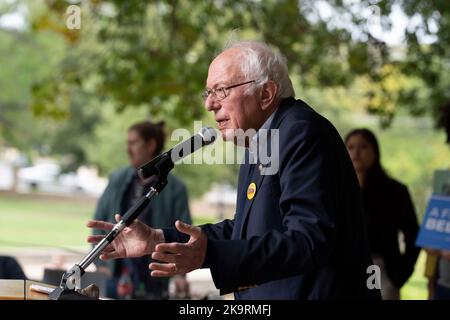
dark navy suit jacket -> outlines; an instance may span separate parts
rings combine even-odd
[[[237,299],[380,299],[379,289],[368,290],[367,280],[371,274],[367,274],[367,267],[372,264],[369,249],[359,187],[353,167],[344,144],[333,125],[302,101],[291,98],[282,100],[269,127],[279,130],[279,172],[273,175],[261,175],[258,163],[250,178],[246,177],[251,169],[250,164],[243,164],[240,169],[236,213],[234,219],[201,226],[208,237],[207,252],[204,267],[210,268],[214,283],[222,294],[234,292]],[[166,241],[187,242],[186,236],[173,230],[164,229]],[[246,197],[248,182],[256,183],[256,192],[251,201]]]

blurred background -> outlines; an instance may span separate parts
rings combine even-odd
[[[214,119],[204,111],[201,94],[204,87],[209,63],[227,40],[235,38],[264,40],[280,50],[287,58],[297,97],[304,100],[329,119],[343,136],[354,127],[368,127],[376,133],[381,146],[382,162],[390,175],[399,179],[409,187],[420,223],[432,187],[433,171],[449,168],[450,154],[440,120],[443,106],[450,101],[450,5],[449,1],[395,0],[268,1],[186,0],[154,1],[87,0],[83,1],[32,0],[0,0],[0,255],[16,257],[28,278],[42,281],[45,269],[70,267],[90,249],[85,239],[89,232],[84,223],[93,216],[97,200],[106,187],[109,175],[116,169],[127,164],[126,133],[130,124],[147,119],[165,121],[167,134],[177,128],[193,129],[193,120],[202,120],[205,124],[214,125]],[[193,223],[198,224],[215,221],[233,215],[238,166],[225,165],[176,166],[175,173],[187,186]],[[424,253],[420,253],[413,276],[402,289],[402,299],[426,299],[428,294],[424,274]],[[218,295],[206,269],[188,275],[194,296]],[[166,148],[176,143],[167,140]]]

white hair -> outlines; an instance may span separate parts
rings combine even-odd
[[[241,72],[248,81],[253,80],[257,81],[245,91],[245,94],[252,94],[256,89],[256,88],[261,86],[269,80],[274,81],[277,86],[277,98],[295,97],[295,94],[292,83],[289,77],[287,65],[285,57],[279,53],[272,50],[267,44],[256,41],[231,41],[225,46],[223,51],[233,48],[237,48],[241,49],[239,54],[235,58],[240,65]]]

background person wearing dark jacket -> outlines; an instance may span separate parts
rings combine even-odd
[[[148,191],[152,183],[148,180],[143,183],[137,175],[136,168],[149,161],[163,150],[165,137],[162,123],[155,124],[148,121],[133,124],[128,130],[127,145],[130,166],[115,171],[110,177],[108,185],[98,202],[94,218],[102,221],[115,222],[114,215],[118,213],[124,213],[141,197]],[[107,297],[121,298],[121,295],[143,299],[157,299],[166,298],[168,287],[168,279],[151,278],[148,268],[151,258],[148,256],[137,258],[120,259],[106,262],[99,260],[96,263],[100,271],[104,272],[110,277],[107,286]],[[162,227],[172,226],[177,219],[191,224],[187,191],[184,183],[173,175],[168,175],[168,186],[144,210],[139,217],[140,221],[148,225]],[[177,293],[181,296],[189,295],[189,286],[183,274],[174,279]],[[127,292],[129,287],[120,285],[124,280],[131,280],[133,288]],[[93,234],[102,234],[97,229]]]
[[[425,266],[425,275],[428,279],[428,283],[429,299],[434,300],[450,300],[450,250],[439,250],[431,248],[425,248],[427,255]],[[440,113],[439,126],[445,130],[447,138],[446,144],[450,145],[450,100],[445,105],[440,108]],[[437,182],[440,180],[439,175],[444,173],[444,172],[435,171],[433,187],[433,194],[448,196],[450,196],[450,191],[448,188],[450,177],[441,182]]]
[[[388,176],[380,163],[380,152],[378,143],[374,134],[369,129],[355,129],[348,134],[345,140],[346,145],[351,157],[361,188],[368,227],[369,242],[374,263],[380,266],[381,272],[381,288],[382,298],[386,300],[395,300],[400,299],[400,289],[412,274],[420,249],[414,245],[419,227],[417,221],[414,207],[406,186]],[[403,233],[404,238],[402,246],[399,242],[399,232]],[[400,249],[404,245],[404,252]]]

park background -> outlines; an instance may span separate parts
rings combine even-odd
[[[43,266],[68,264],[63,255],[85,253],[90,247],[84,242],[89,230],[83,226],[93,213],[96,201],[111,172],[127,163],[125,148],[126,130],[130,124],[143,119],[165,120],[168,134],[177,128],[193,129],[194,119],[214,126],[213,118],[204,111],[201,97],[209,62],[229,39],[254,39],[266,41],[286,55],[297,98],[304,100],[329,119],[343,136],[354,127],[367,127],[375,131],[381,146],[382,162],[389,174],[409,186],[420,222],[431,192],[433,171],[449,167],[450,154],[440,119],[442,107],[450,101],[450,3],[446,1],[396,0],[301,1],[275,0],[229,1],[225,0],[193,1],[182,0],[152,1],[88,0],[84,1],[40,0],[0,0],[0,253],[16,256],[31,277],[40,278]],[[221,199],[218,195],[227,193],[232,200],[238,167],[234,165],[179,165],[174,171],[187,185],[191,201],[191,211],[196,224],[215,221],[233,213],[232,201]],[[423,251],[413,275],[402,290],[402,299],[427,299]],[[37,182],[26,180],[26,168],[31,169],[48,168],[53,177]],[[79,9],[81,19],[77,21],[76,14]],[[168,140],[167,147],[176,143]]]

